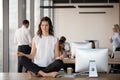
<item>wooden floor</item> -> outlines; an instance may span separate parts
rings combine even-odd
[[[95,78],[90,78],[87,76],[79,76],[75,78],[50,78],[36,77],[32,77],[30,78],[27,73],[0,73],[0,80],[120,80],[120,74],[111,74],[105,73],[103,74],[99,74],[99,77]]]

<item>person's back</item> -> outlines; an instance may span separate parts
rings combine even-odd
[[[14,37],[14,44],[15,42],[18,46],[18,52],[24,52],[26,54],[30,54],[31,50],[31,47],[29,46],[31,43],[31,37],[28,29],[29,25],[29,21],[28,20],[24,20],[23,23],[22,27],[18,29],[17,30]],[[18,56],[18,72],[22,72],[23,64],[22,66],[21,59],[23,57]]]
[[[14,42],[18,44],[16,45],[29,45],[31,42],[31,38],[29,32],[29,30],[23,26],[17,30],[16,33],[16,42]],[[28,35],[29,35],[29,36],[28,37]]]

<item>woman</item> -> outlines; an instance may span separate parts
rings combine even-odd
[[[113,33],[112,37],[110,37],[110,42],[112,43],[113,47],[113,52],[111,56],[113,59],[114,57],[115,53],[114,55],[115,51],[120,51],[120,28],[118,24],[115,24],[112,29]],[[120,65],[118,64],[115,64],[111,65],[112,70],[111,68],[110,72],[119,73],[120,71]]]
[[[88,41],[92,43],[92,49],[95,49],[95,44],[94,40],[92,40]]]
[[[64,55],[62,56],[64,57],[68,56],[66,54],[65,48],[65,44],[64,40],[61,40],[60,38],[59,43],[59,47],[60,55]]]
[[[112,28],[113,33],[112,37],[109,38],[111,39],[109,39],[113,46],[113,52],[114,54],[114,51],[120,51],[120,29],[118,24],[115,24]],[[112,53],[112,57],[113,55]]]
[[[45,17],[44,16],[41,20],[37,34],[33,39],[32,42],[32,49],[30,55],[24,54],[20,52],[19,52],[18,56],[22,56],[23,57],[22,60],[23,62],[22,63],[26,69],[27,68],[30,71],[34,72],[34,73],[44,77],[57,77],[55,76],[59,73],[57,73],[63,66],[63,61],[62,63],[63,55],[60,55],[59,50],[59,43],[56,37],[54,37],[54,33],[52,23],[50,19],[51,18]],[[34,61],[34,63],[29,61],[28,58],[31,59],[35,60]]]
[[[64,42],[64,48],[66,52],[69,52],[70,50],[70,45],[67,41],[66,43],[66,37],[65,36],[61,36],[60,39],[61,40],[65,41]]]

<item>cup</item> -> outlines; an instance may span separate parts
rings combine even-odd
[[[71,58],[71,53],[69,52],[67,52],[67,57],[70,58]]]
[[[73,69],[70,67],[68,67],[67,70],[67,74],[72,74]]]

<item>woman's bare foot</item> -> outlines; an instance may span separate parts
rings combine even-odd
[[[30,71],[27,71],[27,72],[29,76],[29,78],[37,76],[39,76],[34,73]]]
[[[29,71],[27,71],[29,78],[33,77],[32,76],[31,72]]]
[[[56,77],[58,74],[58,72],[49,72],[51,73],[47,73],[46,76],[47,77]]]
[[[54,72],[46,73],[42,71],[39,71],[38,74],[43,76],[44,77],[56,77],[58,74],[58,72]]]

